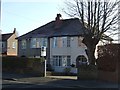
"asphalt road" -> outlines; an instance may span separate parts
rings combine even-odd
[[[117,89],[119,86],[120,88],[120,85],[114,83],[102,82],[97,81],[93,80],[83,80],[85,81],[80,80],[76,80],[76,77],[68,76],[70,77],[66,76],[59,76],[43,77],[37,77],[26,75],[9,74],[7,72],[7,74],[3,74],[2,81],[2,86],[3,90],[6,89],[13,88],[11,89],[15,88],[15,90],[19,89],[23,89],[23,88],[27,89],[34,88],[32,89],[37,88],[48,88],[46,89],[53,88],[71,88],[76,89],[74,88],[78,89],[77,88],[81,90],[81,89],[90,88],[88,89],[93,90],[93,88],[102,88],[102,89],[103,90],[103,88],[110,88]]]
[[[29,80],[30,82],[23,80],[2,80],[2,86],[3,90],[5,88],[84,88],[82,87],[77,87],[71,84],[75,81],[71,80],[60,80],[58,79],[50,80],[48,77],[45,81],[45,77],[44,80],[42,77],[41,81],[36,81],[36,82],[32,80]]]

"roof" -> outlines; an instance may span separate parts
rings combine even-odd
[[[39,27],[34,30],[27,33],[17,38],[18,39],[20,40],[21,39],[33,38],[34,36],[34,38],[41,37],[51,37],[66,36],[80,36],[84,35],[84,31],[88,31],[82,24],[78,18],[70,18],[72,19],[67,19],[61,20],[61,26],[59,28],[55,28],[55,21],[52,21],[40,27]]]
[[[2,41],[4,41],[8,40],[8,38],[12,35],[14,34],[12,33],[8,33],[6,34],[2,34]]]

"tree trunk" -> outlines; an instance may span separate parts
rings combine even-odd
[[[95,62],[96,60],[94,55],[96,47],[98,41],[95,41],[95,39],[89,39],[91,38],[88,39],[87,37],[86,40],[85,38],[83,42],[87,47],[86,53],[88,57],[89,64],[94,65],[95,65]]]
[[[95,52],[95,48],[92,47],[92,48],[88,46],[87,49],[87,54],[89,62],[89,64],[94,65],[95,65],[95,60],[96,62],[94,54]]]

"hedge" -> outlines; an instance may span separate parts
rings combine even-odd
[[[44,59],[42,58],[31,58],[21,57],[9,56],[6,56],[2,57],[2,70],[5,71],[10,72],[14,72],[21,73],[21,72],[23,73],[27,73],[31,72],[31,73],[35,71],[37,70],[35,70],[38,66],[38,68],[42,68],[43,67],[42,64],[44,61]],[[40,64],[41,66],[42,67],[39,66]]]
[[[120,65],[119,61],[120,63],[119,59],[120,57],[119,53],[120,49],[120,44],[109,44],[104,46],[99,46],[98,49],[98,59],[97,60],[98,70],[108,71],[112,71],[112,72],[116,71],[117,66],[115,65],[119,64]]]

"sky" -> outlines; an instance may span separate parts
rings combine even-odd
[[[64,0],[3,0],[1,3],[1,26],[2,34],[6,33],[10,33],[13,32],[13,31],[15,27],[17,31],[19,36],[20,36],[39,27],[51,21],[55,20],[55,18],[57,14],[57,13],[61,13],[62,14],[62,18],[65,19],[70,18],[62,12],[62,6],[64,6]]]
[[[1,24],[0,29],[2,30],[2,34],[7,33],[12,33],[15,27],[18,33],[18,36],[20,36],[37,28],[54,20],[55,20],[55,18],[57,14],[57,13],[61,13],[62,14],[62,18],[65,19],[70,18],[72,17],[68,17],[63,11],[62,13],[62,8],[65,7],[65,0],[2,0],[1,3]]]

